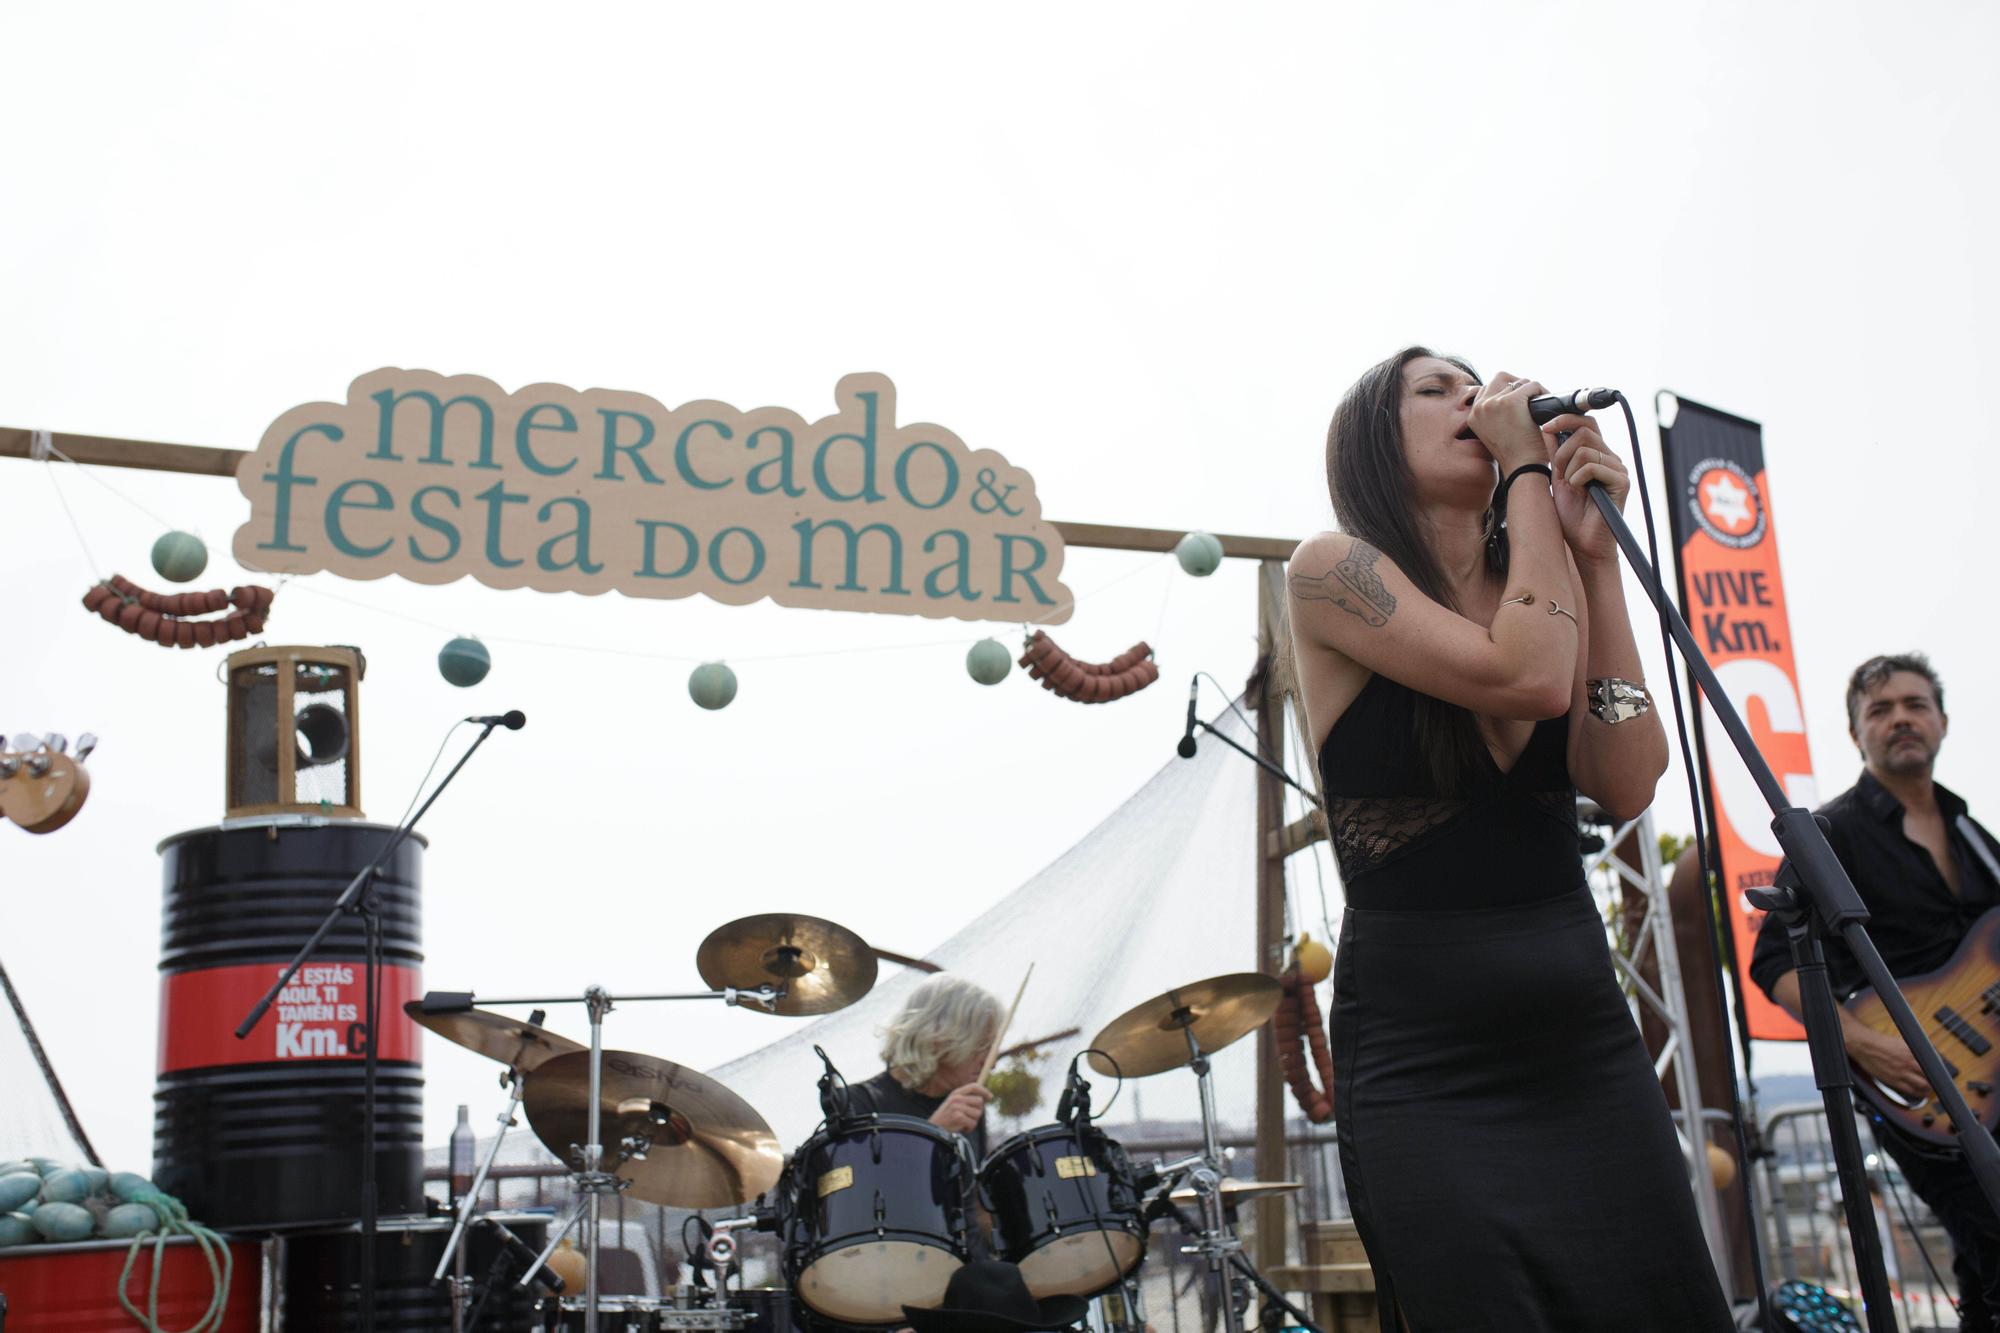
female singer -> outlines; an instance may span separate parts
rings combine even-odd
[[[1326,471],[1339,530],[1307,539],[1288,566],[1294,652],[1346,895],[1331,1023],[1342,1162],[1353,1213],[1376,1274],[1383,1330],[1437,1333],[1460,1330],[1729,1330],[1733,1324],[1698,1225],[1686,1169],[1658,1080],[1615,980],[1603,926],[1582,876],[1575,803],[1579,791],[1621,822],[1646,809],[1668,758],[1664,732],[1643,685],[1613,537],[1583,488],[1595,480],[1622,506],[1630,481],[1588,416],[1566,415],[1538,427],[1527,408],[1542,386],[1503,372],[1484,385],[1467,364],[1410,347],[1367,371],[1342,399],[1329,430]]]

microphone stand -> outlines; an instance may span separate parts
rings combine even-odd
[[[1292,1303],[1238,1251],[1227,1256],[1230,1265],[1240,1277],[1255,1286],[1263,1297],[1260,1307],[1260,1324],[1267,1328],[1276,1327],[1270,1316],[1280,1309],[1308,1333],[1321,1333],[1319,1326],[1310,1320],[1306,1314]],[[1204,1226],[1179,1206],[1164,1198],[1161,1202],[1161,1211],[1175,1220],[1186,1235],[1202,1237]]]
[[[1247,748],[1232,738],[1224,734],[1204,719],[1196,718],[1193,727],[1207,733],[1247,757],[1262,770],[1296,790],[1316,809],[1320,804],[1318,796],[1304,787],[1280,766]],[[1188,752],[1182,757],[1192,757],[1192,744],[1190,739]]]
[[[1871,1333],[1896,1333],[1895,1315],[1850,1099],[1851,1077],[1840,1032],[1838,1010],[1824,966],[1820,932],[1836,934],[1852,952],[1956,1128],[1978,1184],[1990,1204],[2000,1211],[2000,1146],[1972,1114],[1937,1051],[1926,1036],[1864,927],[1870,915],[1811,812],[1792,805],[1635,537],[1601,483],[1590,482],[1586,490],[1656,609],[1696,682],[1773,813],[1772,828],[1797,880],[1751,894],[1755,904],[1780,913],[1792,945],[1815,1076],[1825,1102],[1851,1244],[1855,1253]],[[1630,405],[1618,396],[1630,420]]]
[[[382,950],[380,908],[374,881],[383,865],[500,722],[498,718],[487,722],[480,734],[418,809],[395,829],[373,861],[354,876],[301,949],[234,1032],[238,1040],[245,1039],[343,915],[359,914],[365,931],[363,1029],[365,1033],[362,1154],[360,1183],[362,1236],[360,1270],[360,1333],[375,1333],[375,1244],[378,1231],[377,1144],[376,1103],[377,1099],[379,1008],[379,968]]]

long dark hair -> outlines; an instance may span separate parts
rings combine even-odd
[[[1409,346],[1366,371],[1344,395],[1333,415],[1327,438],[1326,463],[1329,492],[1340,529],[1384,552],[1424,595],[1455,611],[1459,608],[1415,508],[1413,482],[1404,449],[1400,412],[1405,368],[1416,359],[1434,357],[1450,362],[1478,382],[1478,375],[1465,360],[1440,355],[1422,346]],[[1463,795],[1489,755],[1471,710],[1416,692],[1416,741],[1437,791],[1445,795]],[[1488,565],[1503,574],[1508,560],[1504,543],[1488,542]],[[1486,519],[1490,531],[1495,519],[1490,509]]]

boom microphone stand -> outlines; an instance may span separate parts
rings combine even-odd
[[[360,1333],[375,1333],[375,1244],[378,1230],[377,1149],[376,1113],[379,1033],[379,967],[382,950],[380,909],[374,879],[399,845],[498,725],[518,729],[520,713],[505,716],[482,719],[486,724],[477,738],[417,810],[392,833],[375,859],[350,881],[318,927],[235,1031],[237,1039],[245,1039],[342,916],[352,912],[360,916],[365,930],[363,1027],[365,1031],[362,1154],[360,1182],[362,1237],[360,1267]]]
[[[1871,1333],[1896,1333],[1895,1316],[1849,1096],[1851,1084],[1838,1017],[1819,942],[1821,931],[1837,935],[1851,951],[1953,1122],[1983,1194],[2000,1212],[2000,1147],[1974,1117],[1866,932],[1868,911],[1810,811],[1792,805],[1638,542],[1601,483],[1592,482],[1586,488],[1720,723],[1774,815],[1771,826],[1797,880],[1752,895],[1758,905],[1783,914],[1797,967],[1812,1064],[1826,1105],[1851,1243],[1855,1251]],[[1622,393],[1615,395],[1631,427],[1633,411]]]

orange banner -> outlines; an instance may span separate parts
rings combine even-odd
[[[1674,497],[1671,512],[1684,616],[1735,708],[1793,804],[1811,809],[1819,804],[1801,706],[1759,424],[1679,398],[1677,414],[1661,423],[1662,451]],[[1748,965],[1763,915],[1745,900],[1745,891],[1771,883],[1782,857],[1767,804],[1704,698],[1697,718],[1705,791],[1743,995],[1753,1038],[1802,1040],[1803,1029],[1748,979]]]

